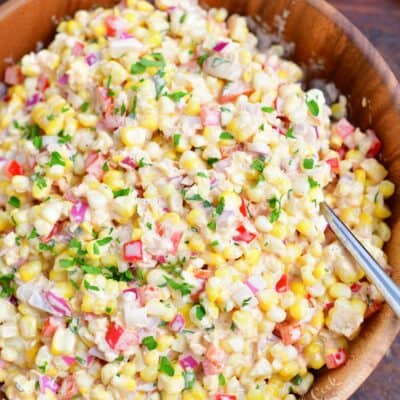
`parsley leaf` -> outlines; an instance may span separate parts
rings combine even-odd
[[[8,204],[15,208],[20,208],[20,202],[19,198],[15,196],[11,196],[8,201]]]
[[[164,95],[166,96],[172,100],[172,101],[177,102],[185,96],[189,94],[181,91],[176,91],[178,92],[168,93]]]
[[[287,138],[295,139],[295,136],[293,134],[294,129],[295,128],[291,127],[287,130],[286,135]]]
[[[193,286],[185,282],[181,283],[179,283],[169,278],[165,275],[163,276],[166,282],[166,283],[171,289],[176,290],[180,292],[182,296],[189,295]]]
[[[262,157],[259,158],[253,161],[250,167],[250,168],[255,170],[261,173],[262,173],[265,167],[265,162],[264,164],[265,159]]]
[[[178,146],[181,138],[181,135],[179,134],[174,134],[173,137],[173,144],[176,148]]]
[[[221,386],[225,386],[226,382],[226,380],[223,374],[219,374],[218,377],[218,385]]]
[[[196,307],[195,312],[196,318],[201,321],[204,317],[206,315],[206,311],[203,305],[199,304]]]
[[[48,164],[50,167],[56,165],[58,165],[65,166],[65,162],[59,152],[53,151],[50,156],[50,160],[48,163]]]
[[[272,107],[265,106],[261,107],[261,109],[263,112],[270,113],[274,112],[276,110]]]
[[[14,280],[14,275],[12,274],[8,274],[0,276],[0,298],[8,298],[15,293],[15,289],[12,284],[13,284]]]
[[[303,160],[303,168],[306,169],[312,169],[314,166],[314,159],[310,158],[307,158]]]
[[[215,220],[211,220],[207,225],[208,228],[213,231],[216,231],[216,222]]]
[[[219,201],[219,202],[216,207],[216,213],[217,215],[221,215],[224,209],[225,205],[225,201],[224,197],[220,197],[222,198]]]
[[[309,112],[315,117],[317,117],[319,114],[319,108],[318,104],[315,100],[311,99],[310,100],[306,100],[306,102]]]
[[[156,348],[158,344],[157,343],[153,336],[148,336],[142,339],[142,345],[146,347],[148,350],[152,350]]]
[[[122,189],[113,191],[113,194],[114,198],[125,196],[129,195],[130,193],[130,189],[128,188],[124,188],[126,189]]]
[[[95,291],[100,291],[100,289],[96,286],[92,285],[86,280],[84,280],[84,285],[85,289]]]
[[[222,131],[219,137],[221,139],[226,140],[230,140],[234,139],[234,136],[230,133],[226,131],[223,132]]]
[[[318,187],[319,185],[320,184],[311,177],[308,177],[308,182],[310,186],[310,188]]]
[[[165,356],[161,356],[160,359],[160,366],[159,371],[171,377],[174,376],[175,372],[173,367],[169,359]]]

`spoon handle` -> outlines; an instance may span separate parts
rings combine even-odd
[[[330,227],[339,240],[354,258],[371,282],[375,285],[386,301],[391,307],[399,319],[400,317],[400,289],[384,271],[372,256],[351,231],[325,202],[321,204],[321,211],[328,223]]]

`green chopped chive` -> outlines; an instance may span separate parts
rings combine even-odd
[[[85,289],[95,291],[99,291],[100,289],[96,286],[92,285],[86,280],[84,280],[84,285]]]

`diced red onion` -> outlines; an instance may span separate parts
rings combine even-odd
[[[180,332],[183,328],[185,323],[185,319],[184,318],[181,314],[177,313],[173,319],[169,324],[169,328],[174,332]]]
[[[127,32],[122,32],[120,36],[121,39],[126,39],[133,38],[133,35]]]
[[[95,357],[91,355],[89,355],[86,357],[86,361],[87,365],[89,365],[94,361]]]
[[[55,312],[59,315],[64,316],[71,316],[72,314],[72,310],[70,306],[66,300],[50,291],[46,291],[45,293],[45,297],[47,301]]]
[[[124,125],[125,119],[125,117],[120,115],[107,115],[106,117],[101,120],[101,124],[105,129],[110,130],[114,130]]]
[[[320,135],[319,136],[319,131],[318,127],[313,125],[313,126],[315,133],[317,139],[319,139]]]
[[[85,58],[86,62],[89,66],[92,66],[94,64],[98,61],[97,55],[93,53],[90,54]]]
[[[194,358],[190,355],[186,355],[179,359],[179,363],[183,369],[192,369],[196,368],[199,364],[199,362]]]
[[[69,366],[70,366],[75,363],[76,360],[75,357],[69,356],[62,356],[63,361]]]
[[[231,162],[232,161],[228,158],[221,160],[215,163],[214,165],[214,169],[220,172],[224,172],[226,169],[226,168],[230,166]]]
[[[69,78],[67,74],[65,73],[59,77],[57,81],[60,85],[66,85],[68,84],[68,80]]]
[[[247,279],[244,283],[252,292],[254,294],[256,294],[258,292],[258,288],[257,288],[251,284],[251,281],[250,283]]]
[[[130,167],[134,169],[137,168],[137,163],[136,161],[129,157],[125,157],[121,162],[124,166],[126,166]]]
[[[107,361],[105,356],[103,352],[101,351],[96,347],[93,347],[88,350],[88,355],[89,355],[102,360]]]
[[[224,42],[222,41],[218,43],[214,46],[213,50],[217,52],[219,52],[223,50],[229,43],[228,42]]]
[[[164,255],[160,255],[156,257],[157,261],[157,262],[162,264],[166,263],[166,257]]]
[[[88,204],[85,202],[81,201],[76,201],[71,209],[70,213],[72,220],[76,223],[80,223],[84,221],[88,208]]]
[[[124,292],[122,293],[134,293],[136,297],[137,300],[139,298],[137,288],[131,287],[122,291]]]
[[[41,393],[45,393],[46,389],[48,389],[54,393],[57,393],[59,386],[53,379],[45,375],[42,375],[39,380],[40,388]]]
[[[2,82],[0,82],[0,99],[4,99],[2,98],[6,95],[7,91],[7,86]]]
[[[30,107],[36,104],[41,100],[41,96],[40,93],[35,92],[27,101],[26,104],[27,107]]]

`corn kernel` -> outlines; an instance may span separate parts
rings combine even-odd
[[[38,276],[41,272],[42,268],[42,263],[38,260],[34,260],[36,261],[31,261],[24,264],[18,269],[19,277],[25,282],[27,282],[32,280],[38,277]]]

